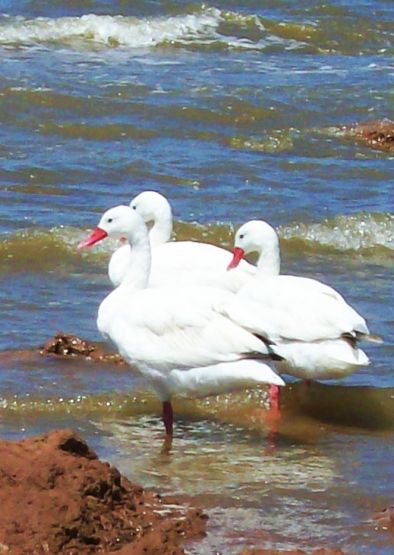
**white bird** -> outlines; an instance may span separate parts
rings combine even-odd
[[[151,258],[149,238],[145,224],[139,215],[128,206],[119,206],[106,211],[95,230],[78,246],[88,247],[107,237],[126,236],[130,247],[129,265],[121,284],[104,299],[99,308],[97,322],[98,328],[102,335],[113,344],[129,364],[135,365],[150,383],[163,403],[163,418],[167,435],[172,435],[173,418],[171,403],[171,396],[178,393],[193,397],[211,395],[260,384],[284,385],[283,381],[272,368],[270,358],[280,358],[280,354],[262,338],[254,335],[221,313],[217,307],[228,304],[235,294],[222,289],[201,286],[165,287],[150,288],[148,284]]]
[[[161,286],[167,284],[196,284],[220,287],[232,291],[237,291],[257,271],[254,266],[244,260],[233,273],[226,272],[226,268],[231,259],[231,253],[225,249],[211,244],[192,241],[177,241],[169,242],[172,232],[172,211],[169,203],[164,196],[154,191],[144,191],[135,197],[130,204],[131,208],[139,214],[145,222],[153,224],[149,232],[149,236],[152,249],[152,262],[149,282],[149,286]],[[113,254],[110,261],[108,271],[110,280],[115,287],[122,282],[129,266],[130,248],[127,244],[118,248]]]
[[[286,361],[281,364],[283,372],[306,380],[333,379],[344,377],[361,367],[369,364],[368,356],[358,347],[358,340],[363,339],[375,340],[370,334],[366,322],[344,299],[339,293],[329,286],[313,279],[288,275],[280,275],[280,252],[278,236],[273,228],[265,222],[258,220],[253,220],[240,227],[236,234],[233,253],[233,259],[229,265],[230,270],[236,266],[245,254],[256,251],[259,255],[256,276],[250,279],[224,309],[224,313],[246,329],[270,338],[279,348]],[[279,405],[279,390],[273,387],[271,391],[273,403]]]

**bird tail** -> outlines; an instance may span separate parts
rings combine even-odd
[[[373,343],[380,344],[384,343],[384,341],[382,337],[374,334],[366,334],[357,332],[357,339],[361,341],[365,341]]]

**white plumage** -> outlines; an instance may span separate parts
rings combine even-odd
[[[360,367],[369,364],[368,356],[356,345],[359,338],[368,338],[369,331],[365,321],[344,299],[339,293],[332,288],[316,280],[298,276],[279,275],[280,265],[279,240],[274,229],[265,222],[256,220],[244,224],[238,231],[235,238],[234,258],[229,267],[236,265],[243,255],[253,251],[258,251],[257,274],[244,285],[230,303],[223,308],[223,313],[245,328],[266,336],[281,348],[281,353],[287,361],[281,367],[285,372],[305,379],[331,379],[345,376]]]
[[[256,271],[255,267],[244,260],[235,271],[230,273],[226,272],[226,268],[231,259],[231,253],[225,249],[211,244],[191,241],[177,241],[169,242],[172,232],[172,211],[169,203],[163,195],[153,191],[146,191],[141,193],[131,201],[130,205],[132,209],[140,215],[146,223],[152,223],[149,235],[152,251],[152,258],[149,282],[150,286],[158,286],[180,284],[197,284],[223,288],[236,292]],[[130,248],[128,244],[120,247],[112,254],[108,270],[110,279],[114,286],[118,286],[122,281],[130,264]]]
[[[102,217],[98,226],[80,246],[90,246],[108,236],[126,236],[130,246],[129,265],[121,284],[104,299],[99,308],[97,322],[98,328],[105,338],[115,345],[121,355],[131,364],[136,365],[152,386],[167,408],[172,394],[185,394],[189,396],[202,396],[230,391],[258,384],[284,385],[283,381],[275,372],[269,360],[271,354],[276,348],[268,348],[265,343],[219,310],[230,303],[235,294],[223,289],[193,285],[147,288],[150,268],[150,245],[146,226],[138,214],[127,206],[118,206],[107,211]],[[164,415],[167,433],[172,433],[172,411],[170,424]]]

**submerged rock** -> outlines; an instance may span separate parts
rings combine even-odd
[[[377,528],[385,529],[394,532],[394,504],[378,512],[373,516],[373,520],[375,523]]]
[[[40,354],[44,356],[55,356],[64,358],[71,357],[80,357],[92,360],[104,362],[109,362],[117,364],[125,364],[125,362],[119,354],[111,353],[106,352],[102,347],[92,342],[82,339],[77,336],[71,334],[67,334],[63,332],[57,332],[54,337],[50,339],[42,346],[39,349]]]
[[[345,136],[354,137],[360,142],[373,148],[389,152],[394,154],[394,122],[387,119],[377,120],[363,123],[359,123],[352,126],[347,126],[341,129]]]
[[[205,527],[206,517],[198,509],[187,509],[171,500],[171,505],[167,505],[161,497],[132,483],[109,464],[100,461],[84,440],[71,430],[57,430],[47,434],[18,441],[0,441],[0,552],[12,555],[51,554],[83,555],[101,553],[160,555],[179,555],[184,553],[181,544],[186,540],[200,536]]]

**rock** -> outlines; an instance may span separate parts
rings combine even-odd
[[[347,136],[356,138],[356,140],[364,144],[373,148],[389,152],[394,154],[394,122],[387,119],[377,120],[363,123],[359,123],[352,126],[343,127],[341,131]]]
[[[73,430],[57,430],[48,434],[19,441],[0,441],[0,552],[12,555],[82,555],[103,553],[159,555],[179,555],[184,553],[181,545],[185,540],[201,536],[205,527],[206,517],[198,509],[185,509],[179,504],[174,506],[174,500],[168,507],[161,497],[140,487],[121,475],[117,469],[98,459],[96,454]]]
[[[40,354],[44,356],[55,356],[63,358],[72,357],[80,357],[95,361],[108,362],[116,364],[125,364],[125,362],[119,354],[109,353],[105,352],[99,345],[80,338],[74,335],[58,332],[54,337],[50,339],[42,346],[39,349]]]
[[[394,506],[392,505],[378,512],[373,516],[373,520],[378,528],[387,529],[394,531]]]

